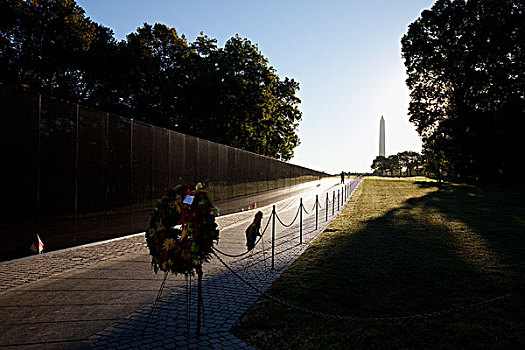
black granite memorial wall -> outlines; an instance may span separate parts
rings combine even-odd
[[[28,249],[37,232],[44,242],[46,251],[53,250],[144,231],[149,213],[166,189],[179,183],[203,183],[214,201],[219,202],[234,197],[272,189],[318,178],[327,174],[176,132],[46,97],[25,95],[16,92],[0,91],[0,110],[2,114],[1,146],[3,157],[2,181],[4,206],[0,228],[0,262],[34,253]]]

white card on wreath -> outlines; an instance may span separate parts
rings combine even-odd
[[[187,195],[184,200],[183,203],[184,204],[192,205],[194,198],[194,196]]]

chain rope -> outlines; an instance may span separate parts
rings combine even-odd
[[[336,315],[317,311],[306,308],[278,298],[259,288],[241,276],[235,271],[216,254],[212,250],[212,252],[225,267],[241,281],[261,295],[288,307],[309,314],[339,321],[368,322],[372,321],[377,322],[387,322],[409,320],[432,318],[443,315],[455,313],[480,307],[480,308],[493,303],[519,295],[522,292],[511,293],[464,306],[446,309],[440,311],[401,316],[368,317],[364,317],[341,315]]]
[[[311,210],[313,211],[316,207],[316,206],[320,208],[322,211],[322,208],[319,202],[318,198],[317,198],[315,203],[314,204],[314,205]]]
[[[255,242],[254,247],[258,245],[266,231],[271,221],[271,216],[274,215],[277,219],[281,225],[287,228],[292,226],[296,221],[301,210],[303,210],[307,215],[311,215],[306,209],[305,205],[300,205],[298,209],[294,218],[290,224],[285,224],[278,215],[276,211],[271,213],[270,217],[263,231],[257,241]],[[247,251],[239,254],[232,254],[224,252],[219,249],[215,247],[214,248],[217,252],[224,256],[232,258],[236,258],[241,257],[246,255],[251,251]],[[315,209],[316,204],[322,211],[323,208],[317,199],[312,209]],[[329,206],[332,202],[328,199],[327,205]]]
[[[279,217],[276,211],[274,214],[277,219],[281,224],[281,225],[285,227],[289,227],[293,225],[295,222],[298,216],[301,209],[301,206],[299,206],[299,207],[294,218],[291,223],[287,225],[283,223],[283,222]]]
[[[215,246],[213,249],[225,256],[233,258],[241,257],[249,253],[251,251],[247,251],[239,254],[231,254],[223,252],[217,248]],[[254,248],[262,240],[263,236],[267,230],[268,227],[270,222],[271,222],[271,216],[273,213],[270,216],[270,217],[263,231],[256,242],[255,241]]]
[[[306,213],[304,214],[309,215],[311,214],[307,211],[305,206],[301,204],[302,210]]]

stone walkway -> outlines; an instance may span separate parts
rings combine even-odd
[[[229,332],[235,321],[261,296],[230,272],[215,258],[204,265],[203,290],[204,323],[199,337],[195,335],[196,317],[196,280],[169,275],[162,295],[154,310],[153,305],[165,274],[153,274],[148,253],[142,234],[122,239],[65,251],[41,257],[0,265],[0,311],[4,315],[0,327],[0,348],[49,349],[228,349],[247,349],[251,348]],[[288,229],[276,222],[275,269],[271,270],[271,224],[268,225],[263,238],[253,252],[238,258],[221,257],[231,268],[263,291],[307,249],[309,243],[319,235],[345,206],[337,203],[329,204],[328,221],[325,221],[325,193],[329,192],[330,201],[341,187],[332,178],[330,183],[326,182],[315,190],[302,195],[304,206],[310,214],[303,213],[303,244],[299,244],[299,219]],[[244,252],[244,230],[253,218],[255,210],[219,217],[217,221],[221,230],[218,250],[235,255]],[[290,223],[296,215],[299,202],[298,197],[276,203],[277,214],[285,224]],[[319,227],[316,231],[314,203],[318,193],[323,210],[319,210]],[[264,213],[262,230],[271,217],[271,206],[259,209]],[[360,182],[356,180],[351,187],[354,192]]]

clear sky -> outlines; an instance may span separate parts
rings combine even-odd
[[[301,110],[304,116],[298,131],[301,142],[291,163],[337,174],[342,170],[363,172],[370,171],[370,166],[379,149],[379,123],[381,115],[386,119],[386,156],[405,150],[421,151],[421,143],[413,125],[408,120],[409,92],[405,84],[405,70],[401,55],[400,40],[410,23],[420,16],[422,10],[432,7],[433,0],[220,0],[79,0],[77,2],[92,20],[113,29],[116,39],[120,40],[145,22],[152,24],[158,22],[174,27],[191,42],[202,32],[217,40],[221,48],[227,40],[236,34],[257,44],[281,78],[288,77],[293,78],[300,83]]]

